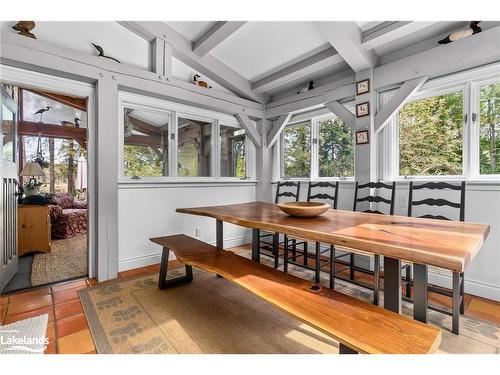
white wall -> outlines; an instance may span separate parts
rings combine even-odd
[[[209,243],[215,244],[215,219],[175,213],[175,209],[181,207],[195,207],[247,202],[255,200],[255,183],[218,183],[216,184],[163,184],[159,186],[149,186],[143,187],[131,184],[120,184],[118,191],[119,207],[118,211],[119,257],[119,271],[135,268],[159,262],[162,249],[149,241],[149,238],[160,236],[180,233],[195,237],[195,228],[200,228],[200,235],[199,239]],[[251,230],[224,223],[224,247],[229,247],[251,242]]]

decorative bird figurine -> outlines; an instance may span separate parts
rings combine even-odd
[[[297,93],[298,94],[309,91],[310,90],[314,89],[314,81],[312,80],[308,82],[308,86],[306,87],[301,88]]]
[[[446,37],[438,42],[438,44],[446,44],[462,39],[481,32],[483,30],[477,25],[482,21],[472,21],[469,26],[468,28],[461,30],[456,31],[450,34]]]
[[[11,27],[20,33],[17,34],[32,38],[36,39],[36,37],[31,31],[36,26],[34,21],[19,21],[15,25]]]
[[[43,119],[43,114],[51,109],[53,107],[48,106],[44,108],[42,108],[38,110],[34,113],[35,115],[39,114],[40,116],[40,121],[38,122],[44,122],[42,121]]]
[[[208,85],[208,83],[204,81],[198,80],[198,79],[202,77],[198,74],[195,74],[193,77],[193,83],[198,86],[200,87],[207,88],[212,88],[212,86]]]
[[[121,62],[115,58],[108,56],[105,55],[102,47],[93,43],[91,43],[98,52],[98,57],[101,57],[113,60],[119,63]]]
[[[69,121],[60,121],[61,125],[63,126],[70,127],[74,127],[79,128],[80,126],[79,121],[82,121],[78,118],[75,118],[73,123]]]

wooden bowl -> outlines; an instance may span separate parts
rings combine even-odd
[[[277,204],[280,210],[291,216],[298,217],[316,217],[322,214],[330,208],[330,205],[328,204],[317,202],[285,202]]]

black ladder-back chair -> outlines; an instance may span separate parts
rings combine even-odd
[[[308,251],[308,245],[307,241],[297,243],[297,239],[292,238],[292,254],[289,258],[289,239],[287,235],[285,235],[284,240],[285,244],[284,249],[284,272],[288,272],[288,263],[301,267],[315,271],[315,281],[318,285],[320,282],[320,275],[321,269],[327,265],[331,266],[329,270],[330,276],[330,288],[334,289],[333,267],[334,263],[331,261],[333,258],[334,249],[333,245],[328,249],[321,251],[321,247],[319,242],[316,242],[315,247],[315,254],[310,254]],[[339,182],[336,182],[309,182],[308,188],[307,199],[308,202],[317,200],[330,201],[333,209],[337,209]],[[329,194],[323,190],[322,192],[314,193],[313,188],[333,189],[333,195]],[[330,252],[330,258],[327,260],[322,260],[321,255],[328,251]],[[308,265],[309,258],[315,258],[315,266],[314,268]],[[301,263],[297,262],[297,253],[303,258]],[[303,244],[303,250],[297,250],[297,245]]]
[[[380,255],[374,255],[374,270],[372,271],[355,265],[355,253],[351,252],[348,251],[338,256],[334,255],[334,262],[342,264],[346,267],[338,271],[335,270],[335,263],[333,266],[334,277],[370,289],[374,291],[373,299],[373,303],[378,305],[379,301],[380,262]],[[379,210],[372,209],[374,203],[382,203],[389,206],[388,214],[392,216],[394,212],[396,184],[394,181],[390,184],[379,182],[370,182],[363,184],[356,183],[353,207],[353,211],[380,214],[386,214]],[[355,280],[355,272],[360,272],[366,274],[373,275],[374,281],[373,286]],[[390,199],[384,197],[378,193],[372,194],[371,189],[386,189],[390,194]],[[368,202],[370,205],[368,209],[362,210],[359,209],[359,203]],[[337,276],[338,273],[349,269],[349,277]],[[370,189],[368,194],[362,197],[359,196],[362,189]],[[349,257],[348,261],[341,259],[345,257]]]
[[[463,180],[459,185],[445,182],[430,182],[419,184],[409,183],[408,216],[412,216],[414,206],[423,206],[440,207],[447,206],[459,210],[458,221],[465,221],[465,192],[466,184]],[[427,308],[452,316],[452,332],[458,335],[459,327],[459,315],[464,313],[464,272],[453,272],[452,291],[433,285],[428,285],[428,290],[440,294],[452,297],[452,312],[430,305]],[[460,198],[459,203],[440,198],[428,198],[420,200],[414,200],[414,190],[423,190],[421,189],[432,190],[445,190],[447,189],[459,192]],[[418,217],[442,220],[453,220],[443,215],[426,214]],[[412,302],[411,293],[407,293],[404,299]],[[413,285],[410,274],[406,281],[409,286]]]
[[[278,268],[279,262],[279,233],[265,232],[259,235],[259,251],[261,255],[268,256],[274,259],[274,268]],[[279,203],[281,197],[285,197],[294,198],[296,202],[299,200],[300,192],[300,181],[279,181],[277,185],[275,197],[275,203]],[[282,191],[284,187],[296,188],[296,191]],[[262,239],[272,237],[272,245]]]

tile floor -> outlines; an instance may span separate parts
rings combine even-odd
[[[49,343],[46,353],[75,354],[96,354],[95,348],[77,292],[78,290],[91,287],[97,284],[95,279],[86,279],[64,282],[45,287],[41,287],[0,297],[0,324],[7,324],[30,317],[46,313],[49,315],[48,333]],[[473,296],[466,295],[466,315],[490,322],[500,324],[500,303]],[[118,273],[118,278],[123,279],[144,274],[159,272],[159,264]],[[440,304],[448,307],[452,304],[450,298],[430,293],[430,301],[435,304]],[[230,249],[233,251],[246,250],[247,246]],[[176,266],[179,262],[173,261],[171,266]]]

